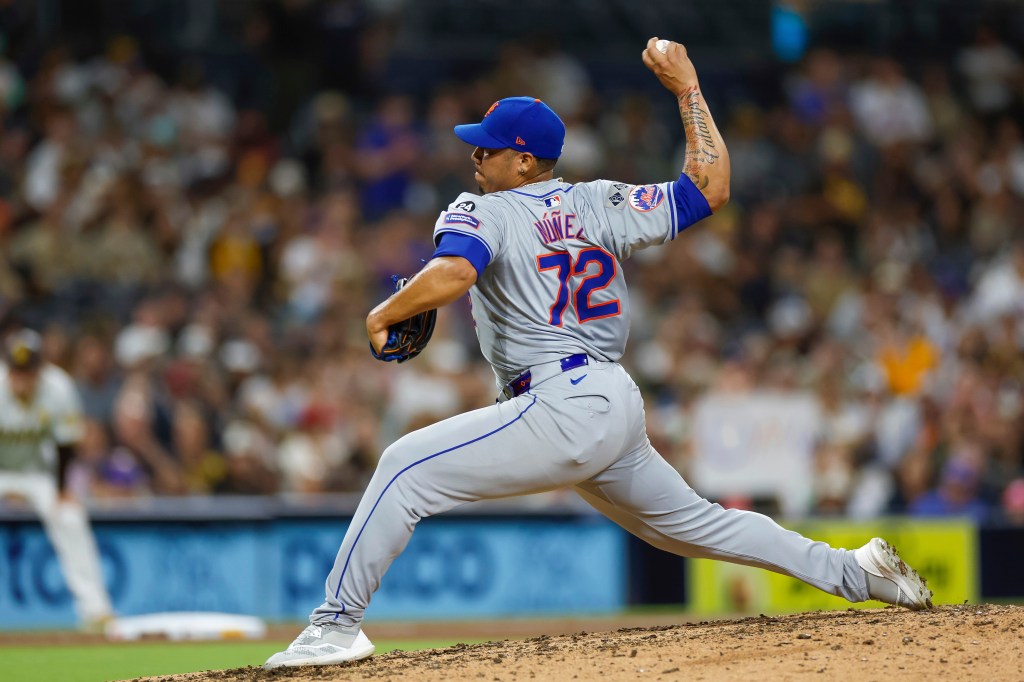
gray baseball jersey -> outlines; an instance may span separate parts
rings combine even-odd
[[[494,405],[462,414],[409,434],[386,449],[354,515],[325,585],[325,602],[311,613],[311,623],[333,622],[352,632],[358,631],[365,610],[392,560],[403,550],[419,520],[471,501],[533,493],[569,486],[601,513],[654,546],[683,556],[713,558],[778,571],[855,602],[869,598],[866,578],[852,551],[832,548],[783,529],[766,516],[722,507],[701,498],[653,448],[647,436],[643,402],[636,384],[616,361],[623,354],[629,326],[626,290],[619,262],[637,249],[671,240],[680,230],[710,213],[707,203],[687,178],[675,182],[642,186],[602,181],[572,185],[553,180],[483,196],[463,194],[437,220],[435,238],[449,231],[470,237],[486,249],[483,266],[470,259],[481,274],[470,292],[481,348],[502,385],[528,369],[533,380],[528,389]]]
[[[452,232],[471,236],[484,244],[492,260],[470,292],[481,350],[503,385],[527,368],[578,352],[605,361],[618,361],[625,349],[630,321],[626,284],[619,263],[635,250],[669,241],[686,225],[678,226],[674,183],[640,186],[603,180],[572,185],[555,179],[522,188],[480,196],[464,193],[441,214],[435,226],[435,242],[445,233]]]

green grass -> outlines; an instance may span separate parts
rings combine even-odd
[[[7,646],[0,648],[0,678],[7,682],[96,682],[104,680],[122,680],[140,677],[239,667],[261,664],[272,654],[288,645],[288,641],[275,642],[226,642],[182,643],[160,642],[56,646]],[[377,643],[377,654],[397,649],[409,650],[444,647],[456,643],[452,640],[429,640],[399,641],[394,640]]]

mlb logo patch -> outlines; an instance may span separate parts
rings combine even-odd
[[[562,200],[559,195],[554,195],[554,196],[546,198],[543,200],[546,207],[550,209],[560,207]]]
[[[656,185],[648,185],[644,186],[637,186],[629,192],[628,199],[629,205],[634,209],[640,212],[648,212],[658,207],[664,199],[664,192]]]
[[[475,217],[462,213],[447,213],[443,222],[446,224],[467,225],[475,229],[479,228],[480,221]]]

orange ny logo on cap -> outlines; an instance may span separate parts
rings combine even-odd
[[[490,107],[485,114],[484,117],[485,118],[491,114],[498,106],[500,103],[500,101],[495,101]]]
[[[516,144],[522,146],[524,146],[526,143],[521,137],[517,136],[516,139]]]

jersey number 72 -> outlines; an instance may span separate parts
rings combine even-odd
[[[549,316],[549,324],[560,328],[563,323],[565,310],[570,301],[569,284],[570,278],[583,276],[572,293],[572,299],[578,318],[581,323],[593,320],[620,315],[621,307],[618,299],[597,304],[591,304],[591,295],[609,285],[616,273],[616,260],[611,254],[597,247],[582,249],[573,262],[571,255],[564,251],[537,256],[538,271],[555,270],[559,285],[556,299],[550,309]]]

